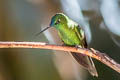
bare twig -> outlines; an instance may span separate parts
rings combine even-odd
[[[98,60],[110,67],[114,70],[118,72],[119,74],[120,72],[120,64],[119,64],[116,62],[114,60],[104,53],[102,53],[92,48],[91,49],[79,48],[74,47],[62,46],[58,45],[60,46],[56,45],[52,45],[41,42],[0,42],[0,48],[35,48],[48,49],[57,50],[64,51],[75,52],[83,54],[89,56]]]

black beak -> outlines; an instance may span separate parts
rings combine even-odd
[[[37,32],[36,36],[40,34],[46,30],[50,28],[50,27],[51,26],[47,27],[38,33]]]

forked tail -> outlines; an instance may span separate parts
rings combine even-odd
[[[71,52],[72,56],[74,57],[77,62],[85,68],[88,69],[88,70],[92,76],[94,76],[98,77],[98,74],[93,61],[92,58],[79,53],[77,53]]]

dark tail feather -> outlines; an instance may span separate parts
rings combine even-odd
[[[87,56],[81,55],[83,54],[75,53],[71,52],[72,55],[78,63],[82,65],[84,68],[88,69],[88,70],[92,76],[94,76],[98,77],[98,74],[93,61],[92,62],[92,58]]]

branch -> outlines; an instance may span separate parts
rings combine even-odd
[[[114,60],[104,53],[102,53],[92,48],[90,49],[80,48],[72,47],[64,46],[56,45],[52,45],[41,42],[0,42],[0,48],[37,48],[41,49],[39,48],[44,49],[49,49],[62,51],[75,52],[89,56],[96,59],[105,64],[111,68],[119,73],[120,73],[120,64],[119,64],[116,62]]]

